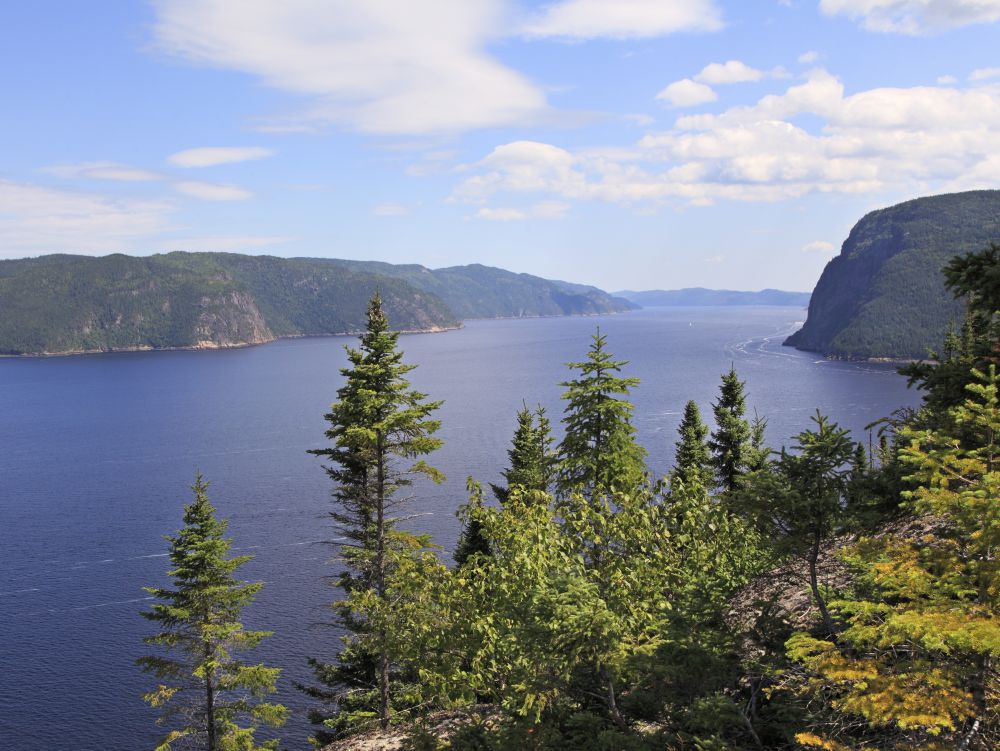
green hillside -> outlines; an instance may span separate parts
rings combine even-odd
[[[527,274],[518,274],[497,268],[474,264],[432,270],[419,265],[397,265],[375,262],[337,260],[336,263],[352,270],[383,274],[402,280],[415,287],[440,297],[460,319],[507,317],[602,314],[625,311],[636,307],[626,300],[615,298],[596,288],[545,279]]]
[[[868,214],[855,225],[837,257],[828,263],[811,297],[807,322],[784,343],[797,348],[849,359],[926,357],[928,351],[940,348],[949,323],[962,317],[961,305],[945,290],[941,268],[955,255],[980,249],[1000,239],[1000,191],[975,191],[916,199]]]
[[[457,326],[464,318],[613,312],[629,306],[595,289],[573,293],[541,278],[478,266],[430,271],[421,267],[318,259],[291,259],[233,254],[179,252],[145,257],[114,255],[98,258],[63,254],[0,262],[0,354],[11,355],[195,347],[224,347],[262,343],[281,336],[320,335],[355,332],[364,326],[367,302],[376,289],[380,290],[391,321],[396,329],[425,331]]]

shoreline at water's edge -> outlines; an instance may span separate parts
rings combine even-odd
[[[326,334],[298,334],[284,335],[257,342],[244,342],[225,344],[209,343],[205,342],[193,345],[162,347],[141,346],[120,348],[31,353],[8,354],[0,353],[0,358],[13,359],[30,359],[64,357],[87,355],[117,354],[149,352],[191,351],[232,350],[261,346],[281,340],[307,338],[328,338],[360,335],[361,331],[348,331],[344,332],[333,332]],[[456,326],[442,327],[432,327],[425,329],[401,330],[396,333],[409,334],[439,333],[462,329],[462,323]]]
[[[255,342],[244,342],[227,344],[201,343],[194,345],[163,347],[139,346],[122,348],[10,354],[0,352],[0,359],[33,359],[93,355],[150,352],[226,350],[246,348],[265,345],[278,340],[308,338],[326,338],[350,336],[358,336],[362,330],[349,331],[320,334],[293,334],[274,337],[265,341]],[[606,315],[617,315],[633,311],[626,310],[594,313],[561,314],[525,316],[498,316],[482,318],[470,318],[466,320],[507,320],[574,317],[590,317]],[[423,329],[406,329],[395,332],[401,334],[429,334],[460,330],[464,327],[464,321],[454,326],[435,326]]]
[[[855,357],[838,355],[791,345],[783,341],[782,346],[787,346],[792,347],[798,351],[819,355],[828,360],[835,361],[858,363],[880,364],[901,366],[905,365],[925,363],[930,364],[937,364],[936,360],[927,358],[883,357]]]

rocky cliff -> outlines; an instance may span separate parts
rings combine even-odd
[[[920,358],[940,347],[949,324],[962,318],[962,307],[945,288],[941,269],[951,257],[987,246],[990,241],[1000,240],[1000,191],[974,191],[921,198],[869,213],[857,223],[842,246],[841,254],[828,263],[811,297],[806,325],[786,340],[787,345],[833,357],[852,359],[885,358]]]

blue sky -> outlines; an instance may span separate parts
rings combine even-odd
[[[861,214],[911,197],[1000,184],[1000,0],[561,0],[543,3],[496,0],[180,0],[83,2],[35,0],[4,4],[0,24],[0,259],[54,252],[143,254],[179,249],[358,258],[441,266],[476,262],[615,289],[708,287],[809,289]]]

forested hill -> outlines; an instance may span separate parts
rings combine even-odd
[[[642,306],[710,306],[755,305],[805,306],[809,304],[810,293],[785,291],[773,289],[766,289],[759,291],[741,291],[708,289],[699,287],[673,290],[656,290],[636,291],[628,290],[612,293]]]
[[[368,300],[376,289],[380,290],[394,329],[428,331],[454,327],[467,318],[616,312],[629,306],[598,291],[575,293],[540,278],[483,267],[467,267],[431,271],[420,267],[232,254],[178,252],[147,257],[50,255],[32,259],[0,261],[0,354],[57,354],[79,352],[190,347],[225,347],[262,343],[281,336],[318,335],[355,332],[363,328]],[[413,278],[438,276],[438,282],[416,283]]]
[[[963,307],[945,290],[941,269],[952,256],[985,248],[991,241],[1000,241],[1000,191],[974,191],[916,199],[867,214],[853,227],[838,256],[828,263],[813,293],[805,326],[786,340],[786,345],[835,357],[855,359],[878,358],[920,358],[941,347],[949,322],[961,320]]]
[[[527,274],[520,274],[493,267],[475,264],[432,270],[419,265],[395,265],[377,262],[339,260],[335,262],[353,271],[382,274],[401,280],[425,292],[438,295],[460,319],[552,315],[576,315],[621,312],[638,307],[624,299],[613,297],[595,287],[545,279]]]

